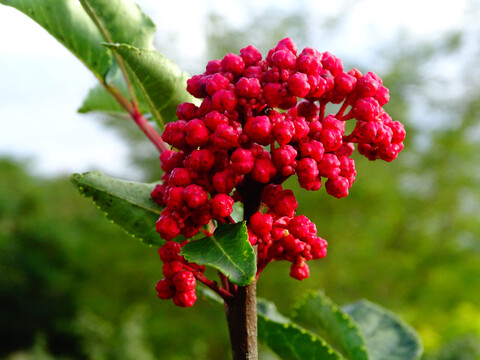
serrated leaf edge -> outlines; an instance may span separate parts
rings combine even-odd
[[[90,186],[100,191],[105,191],[106,193],[106,188],[99,187],[95,185],[91,184],[87,185],[81,185],[77,183],[77,180],[83,178],[87,175],[92,174],[97,174],[101,176],[107,176],[100,172],[92,171],[93,172],[88,172],[81,174],[76,173],[71,176],[71,181],[80,188],[82,188]],[[138,202],[132,201],[122,196],[115,194],[116,195],[111,195],[117,197],[122,200],[130,203],[138,207],[143,208],[159,215],[161,214],[162,210],[159,206],[158,208],[152,207],[148,207],[144,206]],[[127,180],[115,179],[116,180],[121,181],[128,184],[143,184],[141,183]],[[92,195],[85,194],[81,194],[87,197],[93,197],[93,193]],[[156,183],[144,184],[147,185],[152,185]],[[153,201],[152,202],[154,205]]]

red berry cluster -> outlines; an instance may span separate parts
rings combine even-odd
[[[326,241],[316,236],[316,226],[304,216],[295,216],[297,203],[291,190],[285,190],[280,186],[289,176],[296,175],[302,188],[314,191],[319,190],[324,179],[327,193],[338,198],[346,197],[356,175],[355,164],[351,157],[355,142],[360,153],[371,160],[393,161],[402,149],[405,132],[402,124],[392,120],[382,107],[389,101],[389,93],[379,77],[370,71],[363,76],[357,68],[344,73],[342,61],[329,53],[306,48],[298,55],[296,46],[291,39],[287,38],[280,41],[276,47],[270,50],[265,60],[257,49],[251,46],[241,49],[239,55],[229,53],[222,59],[208,62],[205,72],[188,80],[186,90],[195,97],[203,100],[199,106],[191,103],[181,103],[177,110],[178,121],[167,124],[161,138],[175,149],[163,152],[160,158],[164,173],[161,184],[152,192],[152,198],[159,204],[165,207],[156,225],[157,232],[168,242],[180,235],[190,239],[213,220],[220,223],[231,221],[232,206],[237,201],[243,202],[251,243],[258,245],[258,264],[259,272],[271,260],[287,260],[292,262],[291,276],[300,280],[309,276],[307,261],[324,257],[326,253]],[[340,104],[337,114],[325,115],[327,103]],[[345,121],[356,118],[356,124],[351,134],[345,134]]]
[[[189,307],[193,305],[197,298],[195,290],[196,283],[196,279],[194,274],[203,273],[205,268],[196,264],[187,262],[180,254],[182,245],[173,241],[167,241],[159,250],[160,259],[163,261],[163,273],[165,277],[158,282],[155,288],[160,299],[173,299],[174,304],[180,307]]]
[[[303,280],[309,276],[309,269],[306,261],[323,258],[326,254],[327,241],[317,236],[316,226],[304,215],[295,216],[298,204],[292,191],[283,189],[281,185],[270,184],[263,189],[261,199],[268,209],[266,213],[258,211],[250,217],[248,229],[250,242],[257,245],[257,256],[258,270],[262,271],[265,266],[273,260],[286,260],[292,262],[290,276],[299,280]]]

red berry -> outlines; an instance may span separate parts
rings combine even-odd
[[[216,92],[220,90],[227,89],[230,82],[226,77],[222,75],[217,73],[218,74],[215,74],[210,78],[206,81],[206,85],[205,89],[208,94],[208,95],[213,96]]]
[[[242,57],[232,53],[228,53],[221,61],[221,63],[223,71],[233,73],[234,75],[238,75],[242,73],[245,67],[245,64],[242,58]]]
[[[197,147],[205,146],[208,143],[210,134],[206,126],[204,121],[199,119],[193,119],[186,124],[185,129],[185,140],[188,145],[196,148]]]
[[[174,296],[173,297],[173,301],[176,306],[183,307],[189,307],[193,306],[197,298],[195,291],[196,290],[190,290],[192,291],[182,292],[176,292]]]
[[[269,234],[272,229],[273,223],[273,217],[269,214],[262,214],[261,212],[257,212],[251,216],[249,224],[251,228],[257,235],[262,236]]]
[[[232,207],[234,203],[234,202],[233,198],[228,195],[224,194],[218,194],[211,200],[212,212],[213,215],[218,217],[223,218],[230,215],[233,211]]]
[[[255,158],[250,150],[240,148],[240,149],[235,150],[231,156],[232,167],[238,175],[244,175],[250,173],[253,169],[255,162]]]
[[[302,258],[300,258],[300,260],[295,262],[291,267],[290,274],[291,277],[296,279],[299,280],[303,280],[309,277],[310,273],[309,272],[309,268],[308,266]]]
[[[273,176],[276,175],[277,171],[271,159],[256,159],[253,169],[250,175],[253,179],[259,182],[264,184],[268,183]]]
[[[169,279],[173,278],[176,274],[184,269],[183,263],[178,261],[173,261],[169,262],[164,263],[162,268],[164,276],[168,279]]]
[[[237,175],[232,167],[227,167],[222,171],[216,173],[213,177],[212,181],[214,189],[219,193],[228,194],[233,190],[237,183]]]
[[[262,60],[262,55],[254,46],[250,45],[240,50],[240,55],[242,58],[246,66],[251,66],[256,64],[260,61]]]
[[[253,141],[261,145],[269,145],[272,141],[271,133],[272,129],[272,125],[268,117],[269,116],[258,116],[256,117],[252,117],[248,119],[245,125],[244,130],[245,134]]]
[[[189,163],[192,169],[197,172],[201,173],[210,171],[214,164],[215,157],[211,150],[205,149],[200,149],[196,150],[193,150],[190,156]]]
[[[212,98],[212,105],[214,109],[220,112],[226,111],[230,111],[234,110],[237,104],[237,98],[234,91],[228,90],[220,90],[214,94]]]
[[[296,73],[292,75],[291,75],[288,80],[288,89],[291,94],[297,97],[304,97],[309,93],[310,89],[310,85],[308,82],[308,77],[306,74],[302,73]]]
[[[166,241],[164,245],[160,247],[158,252],[160,256],[160,259],[164,262],[177,261],[181,259],[180,255],[181,248],[180,244],[174,241]]]
[[[173,283],[168,279],[162,279],[156,283],[155,290],[156,290],[158,294],[158,298],[163,299],[168,299],[172,298],[175,292],[175,290],[173,286]]]
[[[174,218],[170,215],[161,215],[156,223],[156,230],[164,240],[171,240],[176,237],[180,234],[180,230],[177,223]],[[165,210],[161,213],[165,212]]]
[[[341,198],[347,196],[350,185],[349,180],[341,176],[336,177],[338,178],[332,179],[328,179],[325,185],[327,193],[337,198]]]
[[[206,204],[208,199],[208,196],[204,189],[198,185],[192,184],[187,186],[183,191],[184,200],[187,206],[191,209],[195,209]]]
[[[179,292],[187,292],[195,289],[196,283],[196,279],[192,272],[183,270],[177,273],[173,278],[173,283],[178,293]]]

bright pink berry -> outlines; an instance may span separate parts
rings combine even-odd
[[[332,179],[328,179],[325,185],[327,193],[337,198],[341,198],[347,196],[350,185],[349,180],[341,176],[336,177],[338,178]]]
[[[190,291],[195,289],[196,283],[196,279],[192,272],[184,270],[179,272],[174,276],[172,280],[177,292],[185,292]]]
[[[273,82],[269,82],[264,85],[263,90],[263,95],[265,99],[268,106],[271,107],[276,107],[278,106],[283,102],[284,98],[287,94],[287,90],[283,88],[281,84],[279,83]]]
[[[249,224],[252,229],[257,235],[262,236],[269,234],[272,229],[273,223],[273,217],[269,214],[262,214],[261,212],[257,212],[251,216]]]
[[[160,156],[161,165],[162,169],[166,172],[170,172],[177,167],[178,167],[182,166],[183,162],[185,156],[183,151],[175,152],[177,151],[169,150],[165,150]]]
[[[323,258],[326,256],[327,248],[327,242],[323,239],[319,237],[314,237],[310,242],[311,247],[311,251],[312,257],[315,261],[317,259]]]
[[[243,77],[238,80],[238,81],[235,88],[236,94],[241,97],[250,98],[254,98],[260,95],[261,85],[257,78],[251,78]]]
[[[317,140],[313,140],[309,142],[305,142],[300,145],[300,153],[302,157],[310,157],[314,160],[318,162],[321,161],[324,155],[325,151],[325,149],[322,143],[323,142],[315,141]]]
[[[335,179],[340,173],[340,162],[337,157],[333,154],[325,154],[320,162],[317,163],[320,176],[325,177],[331,179]]]
[[[298,215],[300,216],[296,216],[289,222],[288,227],[289,232],[296,238],[304,240],[310,235],[315,235],[317,231],[315,224],[310,221],[307,217],[303,215]]]
[[[295,133],[295,127],[293,122],[289,120],[285,120],[277,123],[273,126],[273,130],[272,133],[275,139],[279,145],[284,145],[290,142],[292,139]]]
[[[213,144],[216,148],[220,149],[227,150],[237,147],[238,145],[239,134],[232,126],[225,124],[220,124],[215,130],[213,137]]]
[[[343,69],[343,65],[340,59],[336,57],[332,54],[327,51],[323,53],[321,63],[322,61],[323,68],[329,71],[334,77],[338,76],[342,73]]]
[[[276,198],[274,204],[272,206],[275,210],[280,216],[284,216],[293,217],[295,213],[296,208],[298,207],[298,203],[292,191],[287,189],[282,191],[278,194],[278,198]]]
[[[172,298],[175,292],[174,288],[173,287],[173,283],[168,279],[162,279],[156,284],[155,289],[158,294],[158,298],[163,299],[168,299]]]
[[[290,51],[293,55],[296,55],[297,53],[297,47],[295,43],[294,43],[292,39],[287,37],[279,41],[276,47],[275,46],[275,50],[286,50]]]
[[[354,90],[357,80],[356,78],[346,73],[343,73],[338,76],[335,77],[335,91],[340,94],[345,95],[349,94]]]
[[[180,234],[180,230],[177,223],[173,217],[168,215],[161,215],[156,223],[156,230],[164,240],[171,240],[176,237]],[[165,210],[161,212],[163,213]]]
[[[226,111],[230,111],[234,110],[237,104],[237,98],[234,91],[230,90],[219,90],[213,95],[212,100],[212,105],[214,109],[220,112]]]
[[[168,279],[172,279],[178,272],[183,271],[184,267],[183,263],[179,261],[173,261],[169,262],[164,263],[162,268],[164,276]]]
[[[212,60],[208,61],[206,68],[206,74],[213,74],[219,72],[221,69],[221,61],[217,59],[218,60]]]
[[[272,125],[268,117],[269,116],[258,116],[256,117],[252,117],[248,119],[245,125],[244,130],[245,134],[253,141],[261,145],[269,145],[272,141],[271,133],[272,129]]]
[[[176,306],[183,307],[189,307],[193,306],[197,298],[195,291],[196,290],[189,290],[191,291],[183,292],[179,292],[177,291],[173,297],[173,301]]]
[[[222,69],[226,72],[230,72],[234,74],[234,75],[238,75],[242,73],[245,67],[245,64],[242,58],[242,57],[232,53],[228,53],[221,61]]]
[[[215,157],[211,150],[205,149],[199,149],[197,150],[193,150],[190,156],[189,162],[192,169],[197,172],[208,172],[214,166]]]
[[[164,131],[161,137],[167,143],[179,149],[184,149],[186,146],[185,135],[185,131],[187,122],[183,120],[180,120],[166,124]]]
[[[251,66],[256,64],[260,61],[262,60],[262,55],[254,46],[250,45],[240,50],[240,55],[242,58],[244,62],[245,66]]]
[[[230,194],[230,193],[237,184],[237,175],[232,167],[227,167],[222,171],[218,172],[214,175],[212,180],[213,186],[218,193]]]
[[[308,77],[306,74],[302,73],[296,73],[292,75],[291,75],[288,80],[288,89],[291,94],[297,97],[304,97],[309,93],[310,89],[310,85],[308,82]]]
[[[281,170],[284,166],[297,165],[294,163],[297,155],[297,152],[293,146],[289,145],[284,145],[279,148],[274,149],[271,153],[272,155],[272,159],[276,169]]]
[[[154,202],[161,206],[165,206],[165,202],[164,204],[163,199],[165,193],[165,189],[166,189],[165,185],[161,184],[157,184],[154,188],[151,193],[151,197]]]
[[[178,105],[177,109],[176,114],[179,120],[185,120],[187,121],[195,118],[197,109],[197,105],[187,102]]]
[[[187,186],[183,191],[184,200],[187,206],[192,209],[195,209],[206,204],[208,199],[208,195],[202,187],[194,184],[190,184],[192,185]]]
[[[268,183],[273,176],[276,175],[277,171],[271,159],[256,159],[253,169],[250,175],[253,179],[261,183]]]
[[[377,117],[379,115],[380,107],[379,103],[373,97],[370,97],[357,100],[353,108],[353,114],[357,120],[368,121],[374,121]]]
[[[223,218],[230,215],[233,211],[232,207],[234,203],[234,202],[233,198],[228,195],[224,194],[218,194],[211,200],[212,212],[213,215],[218,217]]]
[[[192,183],[190,175],[190,172],[186,169],[181,167],[177,167],[171,172],[170,177],[169,184],[171,185],[180,186],[184,187]]]
[[[230,82],[226,77],[218,73],[215,73],[211,78],[206,81],[206,86],[205,88],[208,95],[213,96],[216,92],[220,90],[227,89]]]
[[[164,262],[178,261],[181,258],[179,254],[180,254],[181,248],[180,244],[174,241],[166,241],[164,245],[163,246],[159,248],[158,252],[160,256],[160,259]]]
[[[214,111],[208,112],[205,116],[205,123],[209,130],[213,132],[220,124],[227,124],[228,126],[228,118],[219,112],[215,110]]]
[[[197,98],[203,98],[206,94],[204,90],[204,77],[201,75],[194,75],[193,77],[188,80],[187,81],[187,91],[193,96]]]
[[[251,151],[246,149],[241,148],[235,150],[231,156],[232,167],[238,175],[244,175],[250,173],[253,169],[255,163],[255,159]]]
[[[300,142],[307,139],[310,131],[310,129],[309,125],[304,118],[300,117],[296,117],[294,121],[294,125],[295,129],[294,135],[291,141]]]
[[[208,143],[210,134],[206,126],[204,121],[199,119],[193,119],[186,124],[185,129],[185,140],[188,145],[192,147],[199,147],[204,146]]]
[[[309,272],[309,268],[303,258],[300,258],[300,260],[295,262],[291,267],[290,274],[291,277],[301,281],[309,277],[310,273]]]
[[[357,80],[356,90],[360,98],[374,97],[378,90],[381,85],[381,82],[377,76],[373,72],[369,72],[364,75]]]
[[[296,172],[298,177],[307,180],[312,180],[318,176],[319,175],[319,171],[317,166],[317,162],[313,159],[309,158],[304,158],[297,162]]]

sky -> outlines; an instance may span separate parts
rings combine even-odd
[[[39,175],[55,175],[94,170],[101,170],[113,176],[128,177],[130,170],[127,161],[128,150],[117,134],[101,125],[95,115],[83,115],[76,112],[88,90],[96,84],[96,80],[81,63],[50,35],[25,15],[12,8],[0,5],[0,157],[12,156],[30,160],[31,170]],[[308,0],[298,1],[208,0],[204,1],[186,0],[169,1],[161,0],[138,0],[138,4],[157,26],[157,42],[169,45],[164,49],[159,49],[191,74],[203,71],[206,48],[204,37],[205,33],[206,15],[213,10],[218,14],[227,18],[230,25],[239,26],[247,22],[253,11],[261,12],[267,8],[275,8],[287,12],[300,6],[308,10],[309,18],[305,20],[312,26],[315,42],[312,46],[321,46],[320,51],[330,51],[338,56],[353,53],[366,57],[377,44],[391,41],[401,30],[416,39],[441,37],[444,31],[465,26],[462,22],[463,16],[468,9],[466,0],[443,2],[431,0],[414,0],[392,1],[377,0],[349,1],[330,1]],[[323,38],[315,33],[314,23],[325,16],[338,15],[340,11],[344,19],[341,32],[332,37]]]

